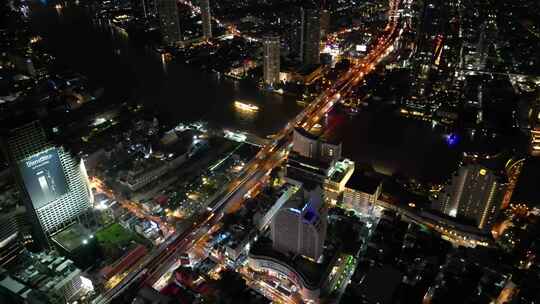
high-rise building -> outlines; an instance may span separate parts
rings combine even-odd
[[[32,228],[32,233],[37,243],[42,246],[48,246],[48,236],[86,215],[92,203],[92,197],[87,175],[83,161],[62,147],[55,146],[49,139],[39,120],[28,123],[24,123],[5,131],[2,137],[2,147],[9,162],[22,198],[27,210]]]
[[[323,9],[320,13],[320,25],[321,37],[326,37],[330,32],[330,20],[331,16],[329,10]]]
[[[295,128],[293,135],[293,150],[302,156],[309,158],[331,161],[341,158],[342,144],[340,141],[330,140],[324,136],[317,136],[301,128]]]
[[[265,38],[263,46],[264,48],[264,84],[271,86],[279,82],[280,72],[280,40],[279,36],[269,36]]]
[[[529,119],[530,121],[531,129],[530,136],[531,134],[530,148],[530,152],[532,156],[540,156],[540,100],[534,104],[531,110]]]
[[[203,34],[204,38],[208,39],[212,38],[212,22],[210,4],[210,0],[201,0],[200,3],[201,14],[203,30]]]
[[[441,212],[456,218],[470,221],[480,229],[489,229],[493,223],[501,207],[506,187],[506,182],[505,178],[496,174],[489,169],[479,164],[471,164],[460,167],[458,171],[452,178],[450,182],[445,188],[434,205],[435,209]]]
[[[135,17],[140,18],[148,18],[155,15],[156,13],[156,0],[131,0],[131,8]]]
[[[326,236],[327,226],[327,212],[323,202],[322,189],[318,186],[314,189],[309,191],[305,189],[292,197],[281,207],[272,220],[271,227],[271,236],[273,243],[273,248],[280,252],[288,254],[300,255],[318,262],[323,252],[323,247]]]
[[[307,66],[320,64],[320,46],[321,34],[320,15],[319,10],[311,8],[301,8],[301,25],[300,54],[302,63]]]
[[[175,0],[157,0],[157,12],[158,10],[160,28],[162,37],[164,42],[169,45],[174,45],[182,40],[181,33],[178,10],[177,4]]]

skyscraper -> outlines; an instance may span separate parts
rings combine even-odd
[[[330,33],[330,20],[331,16],[329,10],[323,9],[320,13],[320,23],[321,37],[323,37],[323,38]]]
[[[317,9],[309,8],[301,8],[301,25],[300,54],[302,63],[307,66],[320,64],[320,43],[321,37],[320,14]]]
[[[130,0],[131,2],[131,8],[135,17],[140,18],[147,18],[156,14],[156,0]]]
[[[264,43],[264,83],[271,86],[278,82],[279,82],[280,70],[280,40],[279,36],[269,36],[265,38]]]
[[[452,178],[450,182],[445,188],[436,202],[434,208],[441,212],[459,219],[469,220],[480,229],[489,229],[493,223],[501,206],[506,187],[506,180],[480,164],[473,164],[460,167],[458,171]]]
[[[180,27],[178,10],[177,5],[175,0],[157,0],[157,12],[158,10],[160,28],[163,40],[166,44],[170,45],[174,45],[182,40]]]
[[[208,39],[212,38],[212,23],[210,5],[210,0],[201,0],[200,3],[201,15],[202,19],[203,33],[204,38]]]
[[[41,246],[48,246],[48,236],[75,221],[86,214],[91,205],[92,197],[83,161],[70,153],[62,147],[57,147],[50,141],[39,121],[33,121],[28,123],[24,123],[5,131],[2,137],[2,146],[9,162],[31,222],[33,236]]]
[[[327,215],[323,200],[321,187],[317,186],[315,189],[308,191],[300,191],[282,206],[272,220],[271,227],[271,236],[273,243],[273,248],[278,251],[286,253],[298,254],[316,261],[321,257],[327,229]]]

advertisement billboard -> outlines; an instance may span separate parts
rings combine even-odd
[[[34,208],[38,209],[57,199],[68,192],[68,187],[59,157],[57,149],[50,149],[26,158],[19,163],[19,167],[25,186],[33,204]]]

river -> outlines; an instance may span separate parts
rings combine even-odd
[[[248,131],[263,136],[275,133],[302,109],[293,98],[263,92],[216,75],[203,72],[175,61],[165,62],[152,50],[134,46],[127,35],[108,26],[94,23],[88,15],[88,11],[84,7],[68,6],[60,10],[40,5],[33,5],[31,13],[31,27],[43,37],[48,49],[57,57],[59,64],[86,75],[92,81],[105,88],[104,98],[111,103],[135,100],[143,103],[168,123],[202,120],[208,121],[211,125]],[[462,150],[460,146],[451,147],[446,143],[443,130],[433,129],[430,124],[403,118],[390,111],[384,112],[362,112],[352,118],[344,115],[343,148],[344,156],[372,166],[378,171],[389,174],[398,173],[422,180],[443,181],[456,169]],[[260,111],[254,113],[238,111],[233,104],[236,99],[246,100],[258,106]]]

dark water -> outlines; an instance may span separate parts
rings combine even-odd
[[[174,61],[167,62],[157,53],[151,49],[132,45],[128,35],[106,24],[100,24],[92,21],[86,8],[74,6],[67,6],[60,10],[55,9],[51,3],[46,7],[40,4],[34,4],[32,8],[31,22],[34,31],[43,36],[47,47],[57,58],[60,64],[88,76],[90,80],[105,88],[105,99],[112,103],[123,102],[128,100],[141,102],[170,124],[185,121],[205,120],[216,126],[227,127],[249,131],[262,136],[274,133],[280,129],[301,110],[294,98],[268,93],[259,92],[256,88],[248,87],[232,80],[210,74]],[[240,111],[233,106],[236,99],[244,100],[259,107],[257,113]]]
[[[85,8],[72,6],[59,11],[49,6],[34,5],[31,19],[34,30],[44,37],[48,46],[62,64],[84,74],[105,88],[105,97],[108,102],[115,103],[134,99],[142,102],[155,111],[169,123],[184,121],[205,120],[216,126],[246,130],[262,136],[274,133],[301,110],[294,99],[260,92],[256,89],[243,87],[231,80],[219,79],[216,75],[205,73],[177,62],[163,63],[161,56],[150,50],[139,47],[134,47],[127,36],[108,26],[92,23]],[[352,118],[345,115],[338,119],[343,125],[343,144],[344,156],[372,166],[378,171],[389,174],[398,173],[423,180],[440,181],[446,179],[457,166],[463,147],[449,147],[444,138],[445,133],[441,130],[435,130],[428,124],[399,117],[388,111],[362,112]],[[256,113],[244,113],[233,108],[234,99],[243,99],[259,106],[260,110]]]

